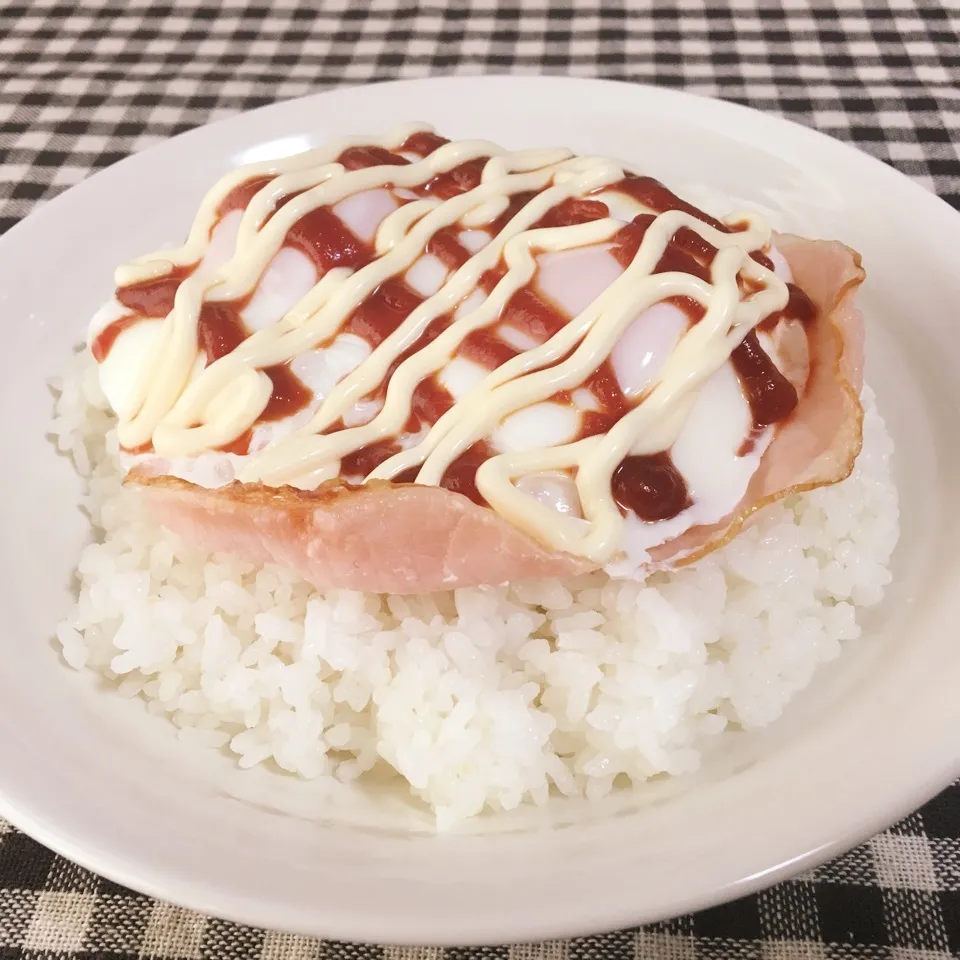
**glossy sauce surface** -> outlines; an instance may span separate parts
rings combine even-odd
[[[613,475],[612,485],[615,500],[622,509],[631,511],[646,523],[670,519],[689,507],[691,503],[683,476],[679,472],[667,452],[643,456],[629,456],[620,463]]]
[[[752,414],[754,431],[787,419],[794,410],[799,399],[795,387],[790,383],[760,346],[755,332],[751,331],[731,354],[731,360],[740,380],[741,386],[748,400]]]
[[[91,342],[90,349],[96,362],[101,363],[106,359],[120,334],[124,331],[141,322],[142,317],[135,314],[128,314],[108,324]]]
[[[145,317],[164,318],[173,310],[177,290],[183,281],[193,273],[195,265],[184,267],[175,267],[167,275],[116,289],[115,297],[125,307],[134,313]]]

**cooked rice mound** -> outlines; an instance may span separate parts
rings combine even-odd
[[[270,764],[299,777],[352,781],[385,764],[397,771],[443,826],[484,811],[546,802],[551,793],[601,798],[617,783],[694,772],[709,742],[728,727],[756,728],[774,722],[792,697],[809,683],[818,665],[838,656],[842,641],[858,636],[857,609],[878,603],[890,578],[888,563],[899,533],[897,495],[889,470],[893,445],[868,388],[864,388],[864,448],[850,479],[768,507],[747,531],[689,569],[650,576],[645,583],[610,580],[605,574],[407,597],[336,591],[323,594],[281,566],[260,567],[195,549],[148,519],[135,492],[122,488],[114,419],[101,395],[93,360],[81,353],[60,383],[53,430],[60,450],[70,455],[85,479],[84,507],[93,521],[96,537],[79,558],[79,598],[56,632],[68,665],[94,671],[126,697],[142,696],[151,712],[167,716],[184,736],[232,753],[241,767]]]

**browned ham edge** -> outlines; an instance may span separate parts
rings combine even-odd
[[[295,570],[320,589],[337,588],[398,594],[418,593],[544,577],[569,577],[596,567],[573,556],[549,552],[503,518],[463,496],[441,488],[374,480],[360,487],[336,481],[327,482],[314,491],[236,483],[212,491],[170,476],[147,476],[135,470],[125,480],[143,490],[149,508],[162,524],[208,550],[230,553],[254,563],[278,562]]]

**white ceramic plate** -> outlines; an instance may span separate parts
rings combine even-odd
[[[960,404],[960,351],[956,339],[960,216],[880,163],[814,132],[734,106],[651,88],[569,79],[465,78],[417,81],[338,91],[266,108],[182,136],[108,169],[46,206],[0,240],[0,292],[6,341],[0,357],[0,392],[5,430],[0,493],[0,603],[5,614],[0,681],[0,813],[40,840],[83,865],[139,890],[235,920],[337,938],[430,943],[487,942],[579,934],[662,918],[748,893],[838,853],[920,804],[960,772],[960,586],[957,427]],[[761,207],[781,228],[842,239],[861,250],[870,275],[863,301],[869,320],[869,375],[895,439],[904,523],[894,587],[857,642],[763,736],[731,736],[695,779],[622,794],[591,809],[571,802],[482,821],[463,834],[435,838],[411,809],[389,795],[330,795],[272,776],[238,772],[227,760],[189,750],[135,703],[120,701],[62,666],[49,637],[67,605],[71,571],[87,529],[76,508],[77,480],[43,438],[51,406],[44,380],[58,371],[94,309],[109,293],[115,263],[181,237],[205,189],[231,165],[299,150],[350,132],[378,132],[413,118],[428,120],[450,137],[482,136],[514,147],[555,144],[619,157],[679,188],[702,183]]]

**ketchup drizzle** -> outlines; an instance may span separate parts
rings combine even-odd
[[[450,463],[440,482],[440,486],[453,492],[462,494],[481,506],[487,504],[476,486],[476,473],[480,466],[490,457],[492,452],[486,443],[482,441],[475,444]]]
[[[376,347],[400,326],[413,310],[423,302],[422,298],[415,293],[404,281],[396,277],[391,277],[375,289],[373,293],[357,307],[342,329],[346,333],[352,333],[366,340],[372,348]]]
[[[220,452],[243,456],[249,453],[249,449],[252,438],[253,431],[250,427],[234,440],[229,443],[217,448]]]
[[[488,328],[481,328],[470,333],[461,344],[458,355],[474,362],[488,370],[492,370],[518,355],[518,351]]]
[[[611,486],[614,499],[622,509],[633,511],[640,520],[647,522],[661,521],[675,516],[691,505],[689,496],[684,479],[675,466],[667,451],[644,456],[628,456],[619,464],[612,477]]]
[[[308,407],[312,400],[312,394],[308,387],[294,374],[288,363],[264,368],[273,385],[273,391],[266,407],[259,417],[259,421],[273,421],[286,418]]]
[[[628,174],[624,179],[613,185],[608,189],[626,194],[658,214],[673,210],[679,210],[707,224],[722,233],[732,232],[730,227],[677,196],[655,178]]]
[[[341,461],[341,475],[349,477],[365,477],[382,463],[397,453],[401,452],[402,447],[394,440],[386,440],[362,447],[345,455]]]
[[[616,502],[648,523],[672,517],[690,505],[689,493],[668,452],[626,457],[615,471],[610,485]],[[790,416],[798,403],[797,392],[761,347],[755,332],[750,332],[730,356],[750,406],[755,432]],[[305,214],[291,227],[283,243],[306,255],[321,273],[339,266],[357,270],[376,259],[372,246],[356,237],[327,205]],[[90,344],[95,358],[102,363],[121,333],[144,317],[163,318],[172,310],[179,285],[194,272],[196,264],[116,290],[117,300],[131,312],[108,325]],[[424,300],[398,276],[387,279],[355,309],[341,330],[358,335],[376,349]],[[210,363],[231,352],[250,335],[240,315],[249,299],[203,303],[198,320],[198,344]],[[570,319],[540,296],[531,284],[513,294],[498,318],[542,345]],[[600,409],[582,414],[580,437],[607,431],[635,404],[622,393],[609,359],[604,361],[582,385],[594,395]],[[678,197],[655,178],[629,174],[608,189],[628,195],[657,213],[679,209],[724,234],[745,228],[745,224],[726,225]],[[678,229],[653,272],[683,272],[707,281],[718,249],[689,228]],[[404,166],[410,162],[401,152],[424,158],[450,141],[427,132],[412,134],[396,152],[375,145],[346,148],[337,159],[349,171],[381,165]],[[274,387],[260,421],[283,419],[309,406],[313,395],[286,363],[264,369]],[[454,398],[432,375],[415,387],[406,429],[410,434],[435,422],[454,405]],[[478,187],[487,157],[469,160],[413,189],[417,194],[448,200]],[[450,464],[440,485],[484,504],[476,485],[476,470],[493,453],[486,442],[477,443]],[[468,334],[457,353],[491,371],[520,352],[487,327]],[[607,204],[592,198],[568,198],[546,213],[534,227],[559,227],[587,223],[610,215]],[[403,448],[394,439],[366,446],[343,457],[341,468],[345,476],[365,476]],[[655,215],[643,213],[618,231],[611,241],[611,252],[624,267],[630,266]],[[459,269],[472,255],[458,240],[459,226],[441,229],[429,241],[425,249],[450,269]],[[816,307],[798,286],[789,283],[790,300],[784,310],[766,319],[759,329],[770,329],[785,316],[806,323],[816,317]],[[257,176],[233,188],[217,207],[218,218],[245,207],[273,178]],[[433,340],[451,321],[442,316],[398,359],[373,395],[383,399],[391,376],[399,364]],[[482,229],[495,236],[537,193],[527,192],[511,196],[502,215]],[[686,296],[671,299],[696,324],[705,308]],[[502,262],[481,277],[479,287],[489,293],[507,271]],[[246,454],[253,431],[249,430],[221,450]],[[754,261],[772,271],[771,259],[759,251],[750,254]],[[397,476],[397,481],[413,480],[419,467]]]
[[[814,320],[817,314],[816,306],[799,286],[788,282],[787,286],[789,294],[788,303],[781,312],[775,313],[766,318],[759,324],[757,329],[764,331],[772,329],[783,319],[790,319],[797,320],[804,324],[808,324]]]
[[[535,224],[535,228],[542,228],[572,226],[595,221],[609,216],[609,208],[604,202],[582,198],[571,197],[566,199],[551,209]]]
[[[206,355],[208,365],[236,349],[249,335],[240,315],[240,301],[230,301],[218,302],[208,301],[202,305],[198,322],[198,341],[200,348]]]
[[[114,295],[119,302],[130,310],[144,317],[163,318],[173,310],[176,292],[182,282],[194,272],[196,264],[182,267],[175,267],[166,275],[117,288]]]
[[[233,188],[224,198],[217,207],[217,218],[221,219],[231,212],[245,209],[257,193],[272,181],[273,177],[269,176],[253,177]]]
[[[102,363],[106,359],[120,334],[125,330],[139,323],[144,318],[134,315],[126,315],[108,324],[92,341],[90,347],[92,354],[97,363]]]
[[[284,244],[300,251],[312,261],[318,270],[323,272],[338,267],[360,268],[373,260],[375,256],[373,249],[354,235],[345,225],[329,206],[320,206],[297,220],[288,232]]]
[[[435,233],[428,242],[426,248],[426,253],[434,256],[449,269],[455,270],[459,268],[470,259],[471,253],[459,242],[456,229],[452,227],[445,227]]]
[[[426,157],[442,146],[450,142],[448,139],[428,131],[413,133],[400,147],[398,151],[413,153],[421,157]]]
[[[433,196],[445,201],[474,189],[480,184],[483,169],[489,158],[482,157],[470,160],[448,171],[438,174],[428,182],[418,187],[412,188],[414,192],[427,196]]]
[[[379,146],[356,146],[347,148],[338,156],[337,160],[347,171],[351,171],[381,165],[391,165],[398,166],[410,164],[407,159]]]
[[[756,332],[752,330],[731,354],[731,360],[751,409],[754,430],[759,430],[786,419],[794,410],[798,401],[796,389],[783,375],[759,344]]]
[[[413,393],[411,404],[411,420],[416,417],[418,425],[425,425],[432,426],[445,413],[454,406],[455,401],[451,394],[437,381],[435,376],[430,376],[420,382]]]
[[[506,303],[500,317],[501,322],[515,328],[529,336],[539,344],[543,343],[559,331],[568,322],[568,318],[541,298],[531,287],[527,286],[516,291]]]

